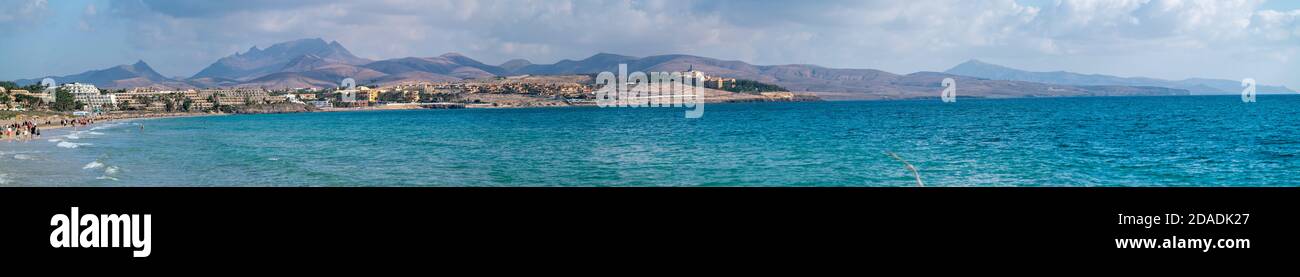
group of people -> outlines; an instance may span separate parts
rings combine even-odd
[[[78,118],[76,119],[65,119],[60,121],[61,126],[68,126],[70,125],[74,127],[81,125],[82,126],[92,124],[94,123],[95,119],[91,118]]]
[[[38,138],[40,135],[40,130],[35,122],[27,121],[22,121],[24,122],[15,123],[5,126],[0,131],[0,138],[10,139],[11,140],[16,138],[23,139],[29,139]]]

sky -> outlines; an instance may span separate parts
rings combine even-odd
[[[1300,89],[1300,1],[1230,0],[909,0],[880,1],[640,0],[605,1],[585,0],[496,1],[450,0],[236,0],[214,1],[179,0],[0,0],[0,80],[71,74],[144,60],[165,76],[189,77],[221,57],[293,39],[316,38],[338,41],[358,56],[373,59],[435,56],[454,51],[493,65],[520,57],[536,63],[551,63],[564,59],[581,59],[600,52],[629,55],[688,54],[760,64],[811,64],[840,68],[870,68],[905,74],[920,71],[942,71],[970,59],[1037,71],[1065,71],[1174,79],[1197,77],[1232,79],[1254,78],[1263,84],[1281,84]]]

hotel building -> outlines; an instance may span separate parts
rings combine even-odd
[[[116,95],[110,94],[102,94],[99,89],[92,84],[71,83],[69,84],[64,84],[59,88],[72,94],[75,100],[86,105],[83,108],[84,111],[102,111],[115,109],[117,101]]]

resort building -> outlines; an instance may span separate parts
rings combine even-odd
[[[111,94],[87,93],[78,93],[73,94],[74,100],[85,104],[82,110],[89,111],[106,111],[115,109],[117,101],[116,95]]]
[[[327,108],[331,107],[331,105],[329,101],[325,100],[317,100],[313,101],[309,101],[308,104],[312,105],[318,108]]]
[[[84,104],[83,110],[88,111],[102,111],[115,109],[116,101],[116,96],[112,94],[102,94],[99,89],[92,84],[71,83],[60,85],[58,89],[71,93],[75,100]],[[51,99],[51,103],[55,100]]]
[[[70,83],[72,84],[63,84],[60,88],[70,93],[75,94],[100,94],[99,89],[92,84]]]
[[[222,105],[244,105],[247,103],[262,103],[269,102],[271,98],[266,90],[259,88],[253,88],[245,87],[243,88],[215,89],[206,89],[198,91],[197,96],[206,99],[216,96],[216,100]]]
[[[183,95],[188,98],[192,101],[191,106],[191,111],[199,111],[208,110],[214,107],[214,103],[213,103],[206,97],[201,96],[199,92],[191,89],[183,91]]]
[[[17,95],[28,95],[40,99],[46,103],[53,103],[55,99],[53,94],[43,93],[32,93],[26,90],[14,89],[16,90],[10,90],[9,93],[10,97],[16,98]]]
[[[338,102],[351,103],[356,101],[356,96],[358,92],[357,90],[340,90],[336,92]]]
[[[358,88],[357,92],[356,101],[367,101],[373,103],[378,101],[381,91],[362,86]]]
[[[182,109],[181,104],[188,98],[191,103],[191,110],[197,110],[202,109],[194,105],[200,102],[209,102],[205,99],[195,99],[191,97],[197,94],[192,90],[172,90],[153,88],[134,88],[125,92],[115,94],[116,96],[116,107],[124,107],[134,110],[165,111],[167,101],[173,102],[173,109],[178,110]],[[207,107],[212,106],[208,103]]]

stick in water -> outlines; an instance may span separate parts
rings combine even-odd
[[[925,187],[925,186],[916,168],[911,164],[892,151],[887,151],[887,154],[893,158],[903,163],[906,167],[908,169],[913,173],[916,179],[917,185],[920,187]]]

